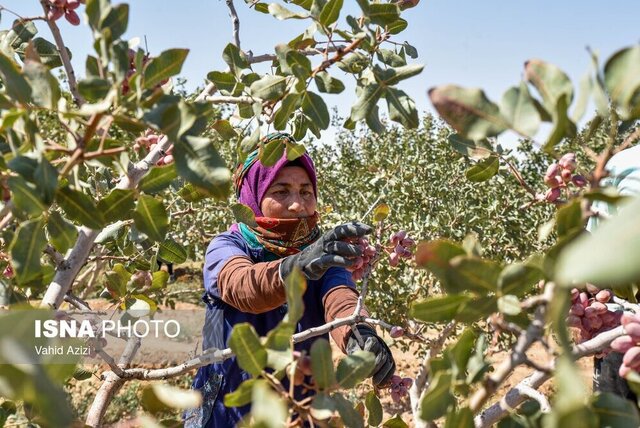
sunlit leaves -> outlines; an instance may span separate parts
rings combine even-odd
[[[452,295],[448,296],[436,296],[421,300],[416,301],[412,303],[409,314],[413,318],[426,322],[447,322],[453,319],[466,302],[470,300],[470,297],[463,295]]]
[[[248,379],[241,383],[239,387],[234,391],[225,395],[224,398],[224,402],[225,406],[230,407],[238,407],[246,405],[251,403],[253,389],[256,379]]]
[[[307,91],[303,94],[301,106],[304,113],[321,129],[325,129],[329,126],[330,118],[327,106],[322,97],[310,91]]]
[[[378,426],[382,422],[383,412],[382,406],[378,398],[373,390],[366,394],[365,401],[365,405],[368,411],[369,416],[367,421],[369,425]]]
[[[32,90],[29,84],[18,68],[17,64],[4,54],[0,52],[0,76],[4,84],[4,87],[7,93],[10,97],[23,104],[28,103],[31,99]]]
[[[509,124],[510,128],[523,135],[532,137],[537,131],[540,124],[540,117],[538,111],[535,106],[526,85],[523,83],[518,87],[512,87],[504,93],[500,107],[500,111]]]
[[[385,220],[388,216],[390,212],[390,207],[386,204],[383,203],[376,206],[373,212],[373,221],[375,222],[379,222]]]
[[[355,122],[364,119],[366,119],[368,115],[375,106],[382,95],[385,89],[380,85],[376,83],[372,83],[361,88],[359,97],[355,104],[352,106],[350,119]]]
[[[186,390],[169,385],[158,383],[153,383],[143,388],[141,395],[141,403],[146,410],[151,413],[156,413],[165,412],[172,409],[176,409],[180,410],[199,407],[202,403],[202,396],[199,392],[192,390]]]
[[[498,278],[498,292],[503,295],[512,295],[521,296],[532,289],[543,277],[542,271],[536,267],[521,263],[515,263],[507,266],[502,270]]]
[[[113,39],[118,39],[124,34],[128,26],[129,14],[129,5],[125,3],[121,3],[111,7],[109,13],[104,18],[101,23],[102,28],[104,29],[108,28]]]
[[[352,354],[345,357],[339,362],[336,373],[337,383],[343,388],[349,389],[354,387],[368,377],[375,366],[375,355],[370,352],[358,350]]]
[[[567,98],[567,104],[570,104],[573,98],[573,86],[567,75],[555,65],[536,59],[525,62],[525,79],[533,85],[541,95],[545,107],[550,113],[555,110],[557,103],[561,96],[565,95]]]
[[[327,26],[332,24],[337,21],[338,18],[343,5],[343,0],[329,0],[324,6],[319,16],[319,20],[322,25]]]
[[[282,140],[277,139],[267,142],[269,143],[261,143],[259,147],[259,151],[258,155],[261,163],[266,166],[273,166],[281,159],[285,149],[285,145],[283,144]]]
[[[98,202],[97,209],[101,212],[104,219],[108,222],[113,222],[117,220],[121,220],[131,218],[131,212],[134,208],[135,204],[135,195],[133,190],[121,189],[114,189],[104,198]]]
[[[287,300],[288,312],[285,319],[288,323],[295,324],[301,319],[304,313],[305,306],[304,305],[303,296],[307,287],[306,280],[301,271],[296,268],[284,279],[285,285],[285,291]]]
[[[385,95],[388,105],[390,119],[401,124],[406,128],[412,129],[418,127],[419,123],[418,113],[414,102],[405,92],[394,88],[390,87],[386,90]]]
[[[101,229],[105,224],[105,220],[101,211],[98,210],[93,200],[87,195],[79,191],[71,189],[67,186],[58,190],[56,200],[63,210],[69,219],[79,222],[79,223],[92,229]]]
[[[247,372],[255,376],[259,375],[265,367],[267,363],[267,352],[261,343],[257,334],[253,326],[247,323],[235,324],[228,343],[237,358],[238,363],[241,368]]]
[[[499,170],[499,157],[495,156],[492,156],[478,162],[473,166],[466,172],[466,178],[473,182],[480,182],[488,180],[497,174]]]
[[[622,286],[640,280],[640,264],[637,257],[640,252],[640,224],[637,220],[640,209],[640,198],[635,197],[633,201],[622,206],[617,217],[603,224],[592,234],[585,234],[564,248],[556,264],[556,280],[568,286],[575,282],[580,283],[588,282],[610,286]]]
[[[56,211],[51,211],[47,224],[47,230],[51,241],[57,251],[63,254],[75,244],[78,233],[76,227],[67,221]]]
[[[452,379],[451,373],[446,372],[438,372],[426,391],[422,399],[420,409],[420,418],[425,421],[432,421],[442,416],[446,413],[448,408],[455,400],[450,391]]]
[[[608,92],[612,102],[618,107],[623,118],[628,119],[637,118],[640,113],[640,106],[638,96],[638,89],[640,89],[640,44],[632,47],[623,49],[615,53],[607,62],[604,69],[604,83]]]
[[[281,397],[274,391],[270,387],[265,381],[256,381],[253,387],[253,393],[251,403],[251,415],[254,426],[268,428],[279,428],[285,425],[287,417],[287,408],[285,403]]]
[[[286,87],[286,79],[282,76],[266,75],[250,85],[251,94],[256,97],[265,100],[275,100],[280,98],[284,92]]]
[[[481,89],[468,89],[452,85],[447,85],[430,89],[429,94],[431,100],[439,114],[458,132],[464,137],[474,140],[478,140],[488,137],[497,135],[506,130],[508,126],[505,120],[501,115],[498,106],[491,102]]]
[[[311,356],[312,370],[314,379],[318,388],[322,390],[332,387],[336,381],[333,365],[331,348],[327,340],[320,338],[315,341],[312,346],[310,352]]]
[[[170,239],[166,239],[160,244],[158,252],[158,259],[164,260],[165,262],[170,263],[179,264],[185,262],[187,258],[187,252],[184,247],[174,240],[169,238]]]
[[[371,22],[378,25],[383,26],[391,24],[396,21],[399,17],[399,10],[396,4],[377,3],[373,4],[370,4],[367,11],[363,11],[367,17],[371,20]]]
[[[268,7],[269,13],[279,20],[294,19],[304,19],[309,16],[306,14],[292,12],[292,11],[277,3],[270,3]]]
[[[151,239],[155,241],[163,241],[168,230],[169,222],[168,214],[162,202],[154,197],[146,195],[141,195],[138,200],[133,215],[135,225],[139,230],[147,235]]]
[[[213,146],[211,140],[204,138],[187,136],[176,145],[176,149],[174,153],[177,170],[180,176],[189,181],[201,190],[210,196],[221,198],[225,198],[229,192],[231,175],[224,162]]]
[[[12,263],[17,279],[19,283],[26,283],[38,277],[40,273],[41,267],[40,257],[47,243],[46,237],[44,231],[44,219],[23,222],[18,228],[11,246],[11,253]]]
[[[145,67],[143,75],[144,79],[144,88],[150,89],[161,83],[165,80],[180,73],[184,62],[189,51],[188,49],[171,49],[164,51],[156,57],[151,59]]]
[[[24,62],[23,71],[24,75],[31,87],[33,102],[38,106],[50,109],[56,109],[60,98],[60,90],[59,83],[56,78],[52,75],[47,66],[41,63],[34,51],[28,51],[34,47],[32,45],[27,51],[27,57]]]
[[[314,78],[319,91],[323,93],[330,93],[334,94],[341,93],[345,88],[344,84],[339,80],[331,76],[326,71],[322,71],[317,73]]]

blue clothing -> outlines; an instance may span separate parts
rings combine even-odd
[[[246,322],[251,323],[261,337],[277,326],[287,312],[287,305],[259,314],[245,313],[223,302],[220,298],[217,281],[221,269],[230,258],[240,256],[247,256],[255,263],[273,259],[273,255],[262,249],[250,247],[238,231],[231,231],[220,234],[212,240],[207,249],[203,268],[205,292],[203,299],[207,305],[203,334],[203,350],[211,348],[223,349],[228,347],[227,343],[232,329],[235,324]],[[222,362],[199,368],[192,386],[203,393],[203,404],[201,408],[190,411],[185,415],[185,427],[227,428],[235,426],[250,409],[249,405],[238,408],[226,408],[223,403],[224,395],[235,390],[245,380],[252,376],[239,368],[235,357]],[[334,267],[329,269],[320,280],[307,280],[307,289],[303,297],[305,311],[297,325],[296,332],[325,324],[323,298],[333,287],[344,286],[356,287],[350,273],[343,268]],[[309,350],[315,338],[295,345],[297,350]],[[328,335],[318,336],[328,339]]]

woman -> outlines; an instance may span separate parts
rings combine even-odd
[[[255,214],[258,227],[254,228],[242,223],[232,225],[230,229],[214,238],[206,251],[204,270],[205,300],[207,307],[203,338],[203,349],[214,348],[225,349],[234,324],[250,322],[260,336],[264,336],[279,323],[287,312],[283,279],[297,266],[307,278],[307,289],[304,295],[305,313],[296,327],[299,332],[354,313],[358,296],[350,272],[345,269],[353,263],[350,258],[362,255],[359,247],[343,241],[349,238],[358,238],[372,232],[369,226],[356,222],[339,226],[322,235],[318,226],[316,175],[312,159],[306,154],[293,161],[288,161],[285,155],[273,166],[267,168],[258,159],[256,150],[238,168],[235,175],[236,194],[240,202],[250,207]],[[187,427],[233,427],[250,410],[250,406],[226,408],[223,403],[224,395],[235,390],[250,375],[239,368],[237,361],[233,358],[220,363],[200,368],[192,386],[203,393],[203,406],[186,416]],[[394,373],[395,365],[390,350],[369,325],[356,326],[365,341],[364,349],[376,354],[376,365],[372,375],[375,385],[384,385]],[[343,352],[350,353],[360,348],[349,327],[345,326],[331,331],[332,337]],[[269,135],[265,141],[295,142],[288,134],[278,133]],[[314,338],[296,345],[297,351],[309,350]]]

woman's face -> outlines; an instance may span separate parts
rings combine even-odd
[[[285,166],[277,174],[273,182],[267,190],[261,202],[261,211],[265,217],[280,218],[295,218],[308,217],[313,215],[316,209],[316,199],[314,193],[313,186],[305,169],[298,166]]]

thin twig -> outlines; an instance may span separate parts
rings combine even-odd
[[[236,10],[232,0],[226,0],[226,3],[229,9],[230,14],[232,22],[233,30],[233,38],[235,46],[239,49],[241,49],[240,36],[239,32],[240,30],[240,21]]]

